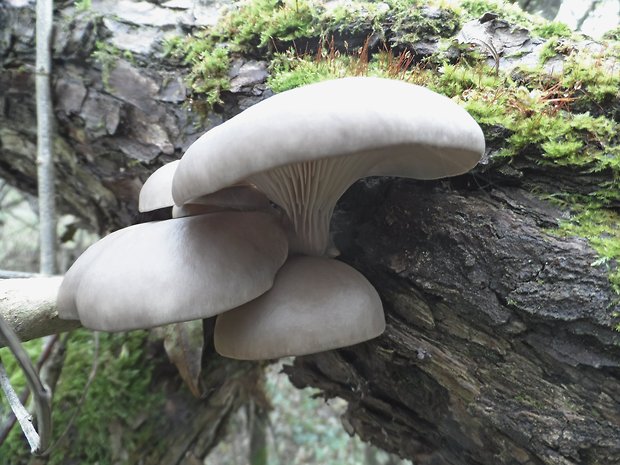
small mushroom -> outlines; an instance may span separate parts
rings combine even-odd
[[[210,214],[135,225],[115,232],[90,247],[74,264],[65,275],[57,301],[59,316],[66,319],[78,318],[84,326],[95,330],[116,331],[154,327],[170,323],[205,318],[236,307],[259,296],[272,286],[275,274],[285,261],[288,247],[286,236],[273,215],[257,212],[220,212]]]
[[[168,207],[172,207],[174,203],[171,190],[173,177],[180,160],[176,160],[160,167],[150,175],[143,185],[140,191],[138,208],[140,212],[146,212]]]
[[[357,77],[322,82],[281,93],[253,106],[202,136],[190,146],[177,167],[172,184],[174,202],[179,205],[243,181],[253,184],[286,212],[290,225],[291,251],[309,255],[324,256],[329,248],[329,224],[336,202],[348,187],[359,178],[373,175],[396,176],[424,179],[433,179],[461,174],[472,168],[484,152],[484,139],[481,129],[468,113],[448,98],[421,87],[400,81],[365,77]]]
[[[172,207],[172,217],[175,218],[222,211],[246,211],[269,210],[270,203],[267,197],[253,186],[247,183],[238,183],[234,186],[226,187],[216,192],[190,200],[182,205],[175,205],[172,196],[172,182],[179,160],[165,164],[155,171],[145,182],[140,192],[139,201],[139,212],[145,212],[163,208]]]
[[[384,331],[385,323],[381,301],[374,287],[356,270],[340,261],[323,257],[296,256],[289,258],[277,274],[273,288],[261,296],[235,309],[217,316],[215,330],[215,347],[220,354],[232,358],[248,360],[271,359],[285,356],[309,354],[352,345],[378,336]]]

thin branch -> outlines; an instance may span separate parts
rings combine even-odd
[[[0,359],[0,385],[16,418],[20,425],[33,451],[38,449],[40,444],[40,438],[32,422],[32,416],[23,405],[19,397],[11,385],[9,378],[1,358]]]
[[[30,278],[41,277],[42,275],[35,273],[16,271],[8,270],[4,270],[0,269],[0,279],[7,279],[26,278]]]
[[[36,7],[36,92],[37,114],[37,165],[38,195],[40,226],[40,272],[51,276],[55,271],[55,261],[56,237],[54,171],[52,148],[52,104],[50,78],[51,68],[51,50],[53,7],[53,0],[37,0]]]
[[[35,230],[37,227],[36,223],[36,219],[33,220],[21,217],[20,215],[15,213],[15,211],[10,209],[10,207],[3,212],[13,220],[21,224],[22,228],[20,231],[23,231],[27,229],[31,230]]]
[[[29,357],[23,348],[17,336],[4,319],[0,316],[0,335],[5,343],[10,349],[24,372],[26,379],[34,400],[37,420],[38,432],[33,428],[32,417],[21,404],[17,395],[8,381],[8,376],[0,360],[0,383],[30,445],[32,455],[44,455],[48,448],[51,438],[51,394],[49,390],[41,381]]]
[[[582,16],[582,17],[577,20],[576,28],[577,30],[581,30],[585,22],[601,3],[601,0],[592,0],[591,4],[590,5],[586,11]]]
[[[22,341],[71,330],[80,326],[79,320],[64,320],[59,318],[56,306],[56,301],[59,288],[63,277],[56,277],[41,277],[17,279],[0,279],[0,316],[6,320]]]
[[[0,205],[4,212],[5,212],[19,205],[23,202],[22,198],[15,199],[4,203],[4,198],[7,194],[8,196],[9,190],[7,189],[2,189],[0,186]]]
[[[54,335],[48,339],[38,359],[36,367],[38,372],[40,372],[42,367],[49,358],[53,351],[52,350],[59,339],[59,335]],[[4,423],[0,427],[0,446],[4,443],[15,424],[17,420],[16,416],[11,413]],[[20,403],[25,404],[28,399],[30,393],[29,389],[24,389],[19,396]]]

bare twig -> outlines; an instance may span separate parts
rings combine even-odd
[[[586,11],[582,16],[582,17],[577,20],[576,28],[577,30],[581,30],[585,22],[601,3],[601,0],[593,0],[590,4],[590,5]]]
[[[500,54],[493,42],[490,36],[488,42],[480,39],[474,38],[469,40],[469,43],[474,44],[476,43],[483,46],[490,54],[492,57],[494,62],[493,67],[495,76],[499,74],[500,64]]]
[[[56,227],[55,221],[54,186],[54,170],[52,152],[52,105],[50,79],[51,65],[51,49],[53,6],[53,0],[37,0],[36,7],[36,91],[37,113],[37,170],[40,228],[40,272],[51,276],[55,271]]]
[[[41,275],[36,273],[25,272],[8,270],[1,270],[0,268],[0,279],[7,279],[24,278],[28,278],[41,277]]]
[[[30,359],[21,344],[18,338],[9,325],[0,316],[0,336],[5,344],[9,347],[24,372],[26,380],[34,399],[38,430],[34,428],[31,415],[26,411],[8,380],[8,376],[0,359],[0,384],[19,423],[31,447],[31,452],[35,455],[44,455],[48,449],[51,437],[51,394],[49,390],[41,381]]]
[[[43,365],[49,358],[53,351],[52,350],[59,339],[59,335],[54,335],[48,339],[39,357],[36,367],[38,372],[40,372]],[[4,423],[0,427],[0,446],[4,443],[15,424],[17,420],[16,416],[11,413]],[[30,392],[27,388],[20,393],[19,398],[21,404],[25,404],[29,396]]]
[[[27,439],[31,447],[31,450],[35,450],[39,448],[40,440],[39,436],[32,422],[32,416],[25,408],[11,384],[2,360],[0,358],[0,386],[5,394],[9,404]]]

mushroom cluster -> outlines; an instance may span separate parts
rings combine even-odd
[[[265,359],[313,353],[355,344],[378,336],[386,328],[381,301],[375,289],[357,270],[333,258],[338,253],[330,242],[329,225],[336,202],[350,185],[362,177],[380,175],[432,180],[465,173],[477,163],[484,151],[484,139],[480,128],[467,112],[448,98],[413,84],[380,78],[358,77],[321,82],[278,94],[254,106],[208,132],[191,145],[181,160],[164,165],[146,181],[140,194],[140,212],[173,207],[171,220],[135,225],[115,232],[90,247],[67,272],[59,293],[58,306],[61,318],[79,319],[84,326],[97,330],[116,331],[151,327],[217,315],[214,338],[217,351],[224,356],[241,359]]]

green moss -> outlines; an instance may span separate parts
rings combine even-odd
[[[539,24],[532,30],[533,34],[548,39],[554,37],[565,37],[567,38],[572,36],[573,32],[571,28],[567,25],[563,23],[559,22],[546,22],[548,23]]]
[[[603,39],[607,40],[620,41],[620,26],[619,26],[614,29],[612,29],[608,31],[603,35]]]
[[[610,98],[620,99],[620,71],[609,62],[604,52],[598,55],[587,51],[571,53],[565,60],[561,83],[565,89],[572,89],[580,91],[583,97],[597,103],[601,103]]]
[[[327,36],[335,33],[339,34],[354,35],[366,33],[369,34],[377,34],[381,37],[385,37],[385,32],[384,25],[387,19],[387,14],[390,8],[385,8],[386,4],[376,3],[372,3],[364,1],[353,1],[340,4],[331,10],[324,13],[321,19],[322,24]]]
[[[446,64],[442,67],[442,72],[438,74],[434,82],[430,83],[430,87],[434,90],[440,93],[451,96],[460,95],[467,91],[494,88],[496,89],[503,84],[503,79],[498,76],[494,71],[483,63],[479,63],[473,67],[461,64],[458,65]]]
[[[91,55],[100,65],[102,69],[102,81],[105,89],[110,90],[109,80],[111,71],[114,69],[118,60],[121,55],[121,51],[113,45],[102,41],[96,41],[95,48]]]
[[[68,436],[52,454],[49,461],[50,465],[67,463],[130,464],[132,453],[146,446],[145,442],[157,427],[158,416],[151,414],[163,407],[164,397],[162,393],[152,392],[151,385],[154,366],[144,350],[148,334],[144,330],[123,334],[113,334],[101,333],[97,375],[89,389],[84,403]],[[73,413],[87,382],[93,360],[94,351],[92,334],[85,330],[78,330],[69,337],[69,348],[60,379],[54,394],[53,407],[54,435],[58,436],[64,429]],[[10,465],[24,463],[29,451],[18,428],[14,428],[6,444],[7,456],[3,454],[3,464]],[[111,428],[122,432],[118,451],[111,446]],[[36,353],[42,346],[39,341],[28,342]],[[115,457],[121,450],[123,457]]]
[[[291,41],[301,37],[309,37],[315,35],[321,12],[320,5],[304,0],[255,0],[236,7],[223,17],[214,28],[200,31],[184,38],[178,37],[168,38],[163,45],[165,54],[171,58],[179,60],[190,68],[186,78],[194,103],[198,104],[198,109],[208,112],[215,105],[221,102],[221,92],[229,88],[229,77],[230,55],[234,52],[249,52],[253,50],[268,48],[276,41],[281,42]]]
[[[620,294],[620,214],[613,210],[606,208],[599,203],[593,202],[586,198],[578,197],[572,197],[568,205],[573,212],[570,219],[561,222],[558,228],[552,232],[557,235],[564,237],[582,237],[587,239],[589,243],[600,257],[590,265],[594,267],[604,267],[608,274],[611,285],[616,294]],[[620,330],[620,322],[615,329]]]
[[[231,53],[242,53],[249,55],[259,54],[273,59],[273,67],[299,83],[305,83],[318,77],[300,78],[301,74],[309,72],[326,77],[336,77],[328,70],[317,67],[292,70],[284,58],[288,47],[304,50],[310,47],[313,52],[318,44],[330,43],[334,35],[374,34],[383,37],[388,26],[393,33],[390,45],[406,48],[414,41],[431,36],[439,38],[451,37],[461,24],[455,10],[440,7],[430,12],[423,2],[407,0],[393,0],[383,3],[360,1],[326,10],[321,2],[309,0],[255,0],[239,4],[223,17],[216,26],[184,38],[170,38],[164,42],[163,47],[167,55],[189,66],[187,80],[194,101],[201,101],[208,110],[218,103],[221,91],[228,88],[228,69]],[[284,85],[274,81],[273,85],[282,89],[295,83]],[[359,54],[359,49],[350,51]],[[339,54],[347,50],[336,50]],[[345,40],[345,49],[349,46]]]
[[[164,51],[167,56],[180,60],[190,67],[185,80],[194,97],[199,96],[199,108],[205,111],[209,111],[217,104],[221,103],[221,92],[228,89],[230,84],[228,74],[230,63],[230,53],[229,48],[223,45],[217,45],[213,37],[205,31],[184,38],[174,37],[164,42]]]
[[[317,63],[309,59],[301,58],[290,52],[275,55],[270,68],[271,73],[268,82],[270,88],[277,93],[323,80],[336,78],[340,77],[339,67],[333,65],[333,63]]]
[[[562,38],[557,36],[553,36],[548,39],[543,46],[540,53],[539,60],[540,64],[544,65],[548,60],[557,56],[561,53]]]
[[[90,11],[92,7],[92,0],[76,0],[74,3],[76,10],[82,12],[86,11]]]
[[[406,47],[411,44],[421,40],[431,40],[439,38],[451,38],[461,26],[459,15],[454,10],[445,8],[445,9],[440,8],[432,12],[425,8],[416,8],[408,7],[398,4],[390,13],[390,26],[391,32],[390,45],[393,47]]]
[[[533,29],[538,25],[546,22],[541,18],[524,12],[521,8],[514,4],[503,0],[463,0],[459,5],[466,20],[478,19],[486,13],[492,13],[496,14],[502,19],[514,24],[522,26],[528,29]]]
[[[216,28],[214,34],[224,38],[228,38],[243,49],[247,51],[249,47],[265,48],[275,41],[288,42],[299,38],[316,36],[319,24],[322,8],[319,2],[314,2],[306,0],[256,0],[239,6],[230,13],[224,16]]]

